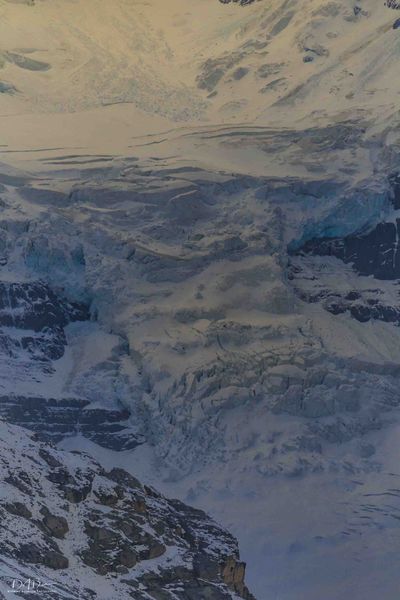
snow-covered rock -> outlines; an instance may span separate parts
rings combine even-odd
[[[21,597],[37,592],[45,600],[85,598],[156,599],[196,599],[224,600],[242,598],[248,600],[252,598],[244,583],[245,565],[240,562],[236,540],[199,510],[193,509],[176,500],[168,500],[121,469],[116,468],[108,472],[88,456],[78,452],[63,452],[37,441],[34,435],[1,421],[0,426],[0,510],[2,526],[0,536],[0,592]]]
[[[84,303],[70,302],[50,289],[43,281],[28,281],[17,282],[4,281],[0,285],[0,326],[1,366],[0,385],[1,391],[0,414],[7,421],[21,425],[42,434],[43,438],[57,442],[67,436],[79,433],[105,446],[121,450],[131,448],[141,443],[140,437],[134,435],[134,428],[129,426],[129,412],[119,400],[127,385],[121,365],[126,357],[127,350],[122,340],[116,336],[106,335],[90,318],[88,306]],[[88,339],[103,346],[100,350],[88,347]],[[71,372],[75,372],[75,378],[71,380]]]

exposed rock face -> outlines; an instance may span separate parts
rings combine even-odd
[[[69,302],[57,294],[41,281],[17,283],[0,282],[0,342],[3,385],[3,393],[0,397],[0,416],[12,423],[22,425],[41,434],[44,439],[58,442],[66,436],[80,433],[103,446],[119,450],[133,448],[141,441],[128,426],[129,412],[126,407],[115,405],[107,406],[107,398],[99,405],[94,406],[91,400],[84,397],[74,397],[63,390],[59,392],[58,397],[44,396],[47,391],[46,379],[56,378],[57,362],[65,356],[68,344],[65,329],[70,323],[89,322],[90,316],[88,304],[80,302]],[[31,394],[32,381],[41,379],[44,384],[36,396]],[[16,370],[13,385],[7,385],[9,368]],[[18,378],[24,383],[18,394]],[[81,389],[76,390],[81,396]]]
[[[236,592],[242,597],[246,600],[254,600],[254,598],[247,588],[244,583],[245,571],[245,565],[243,562],[239,562],[233,558],[229,558],[222,566],[222,576],[224,581],[228,587]]]
[[[83,305],[73,305],[57,297],[44,283],[38,281],[29,283],[16,283],[0,282],[0,342],[3,355],[8,355],[12,358],[25,354],[27,358],[34,360],[42,370],[51,369],[52,361],[59,359],[64,355],[66,343],[64,329],[67,324],[73,321],[80,321],[88,319],[89,315],[87,307]]]
[[[400,237],[400,218],[396,215],[399,208],[399,179],[397,175],[388,176],[389,187],[389,199],[392,205],[391,218],[345,236],[332,236],[320,235],[309,239],[300,247],[293,250],[288,271],[289,280],[293,281],[297,295],[307,303],[321,303],[325,310],[334,315],[347,314],[362,323],[375,320],[396,324],[400,324],[400,304],[398,298],[398,281],[400,277],[400,255],[398,249]],[[350,284],[340,291],[327,281],[327,273],[335,268],[343,273],[353,272],[353,288]],[[375,285],[371,281],[371,277],[375,279]]]
[[[129,427],[128,421],[130,414],[128,410],[123,408],[91,408],[89,401],[77,398],[67,398],[57,399],[51,398],[18,396],[10,394],[10,395],[0,397],[0,416],[11,423],[23,426],[40,434],[42,439],[56,443],[68,436],[80,434],[104,447],[120,450],[132,449],[140,444],[140,440]]]
[[[400,231],[400,219],[397,218],[394,222],[382,222],[369,232],[350,235],[343,238],[321,238],[308,241],[302,249],[303,252],[323,256],[333,256],[353,265],[355,270],[360,274],[365,276],[372,275],[379,280],[391,280],[400,278],[400,254],[398,250]]]
[[[39,332],[48,329],[63,328],[71,321],[85,320],[89,318],[88,307],[82,304],[74,304],[61,299],[42,282],[22,283],[16,283],[0,282],[0,326],[15,327]]]
[[[24,582],[29,579],[45,583],[42,597],[46,600],[78,597],[83,592],[86,598],[112,598],[143,600],[147,599],[220,600],[239,598],[253,599],[244,583],[245,565],[239,561],[237,544],[234,538],[200,511],[191,508],[178,501],[168,500],[121,469],[106,472],[89,457],[80,453],[65,453],[38,441],[23,430],[0,421],[0,476],[2,493],[0,501],[1,528],[0,548],[2,571],[7,570],[9,577],[1,577],[0,590],[12,589],[13,581]],[[105,575],[111,576],[104,582],[108,595],[97,592]],[[26,592],[21,583],[21,591]]]
[[[51,368],[51,361],[59,359],[64,355],[66,342],[64,329],[67,324],[74,321],[83,321],[89,319],[89,314],[87,306],[80,304],[75,304],[62,300],[43,283],[38,281],[27,283],[16,283],[0,282],[0,345],[3,352],[13,357],[19,352],[24,352],[39,364],[43,369]]]

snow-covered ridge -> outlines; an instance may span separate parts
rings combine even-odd
[[[157,598],[192,600],[205,597],[215,600],[252,599],[244,583],[245,564],[240,563],[236,540],[200,511],[188,507],[178,501],[169,501],[122,470],[117,468],[107,472],[91,458],[80,453],[62,452],[37,441],[25,431],[0,421],[0,510],[2,525],[0,536],[0,591],[5,595],[15,592],[15,597],[23,597],[36,582],[41,598],[46,600],[88,598],[151,600]]]

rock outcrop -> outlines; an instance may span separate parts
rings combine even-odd
[[[81,385],[71,393],[59,386],[56,397],[47,392],[52,388],[52,381],[58,379],[57,366],[68,350],[66,329],[69,324],[90,323],[89,303],[67,301],[60,293],[56,293],[42,281],[0,282],[0,358],[1,368],[0,416],[12,423],[24,426],[41,434],[42,438],[56,443],[65,437],[79,433],[102,446],[119,450],[132,449],[142,441],[129,426],[130,411],[119,402],[109,403],[107,386],[102,389],[104,395],[99,403],[97,397],[86,398]],[[118,372],[118,356],[102,366],[112,377],[112,371]],[[13,381],[9,377],[10,370],[14,372]],[[37,395],[31,392],[36,383]]]
[[[115,468],[108,472],[88,456],[78,452],[68,453],[36,440],[35,435],[0,421],[0,477],[1,485],[0,514],[2,525],[0,536],[0,563],[2,570],[0,591],[17,591],[27,593],[27,581],[34,582],[41,588],[41,597],[46,600],[83,597],[92,598],[150,600],[200,600],[232,600],[239,597],[248,600],[253,598],[244,583],[245,565],[240,562],[236,540],[203,513],[176,500],[168,500],[121,469]]]

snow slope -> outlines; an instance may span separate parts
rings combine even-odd
[[[1,60],[0,79],[4,85],[1,101],[2,113],[83,111],[98,106],[132,103],[138,110],[179,122],[255,122],[262,124],[281,122],[285,126],[307,116],[316,119],[361,112],[380,119],[397,113],[397,60],[400,41],[397,30],[392,27],[398,13],[379,2],[364,0],[358,4],[348,0],[334,2],[308,1],[270,2],[260,1],[244,7],[211,0],[172,0],[167,3],[157,0],[146,1],[118,0],[112,3],[99,0],[69,2],[65,0],[14,3],[3,0],[0,6]],[[141,125],[136,122],[130,125],[133,129]]]

